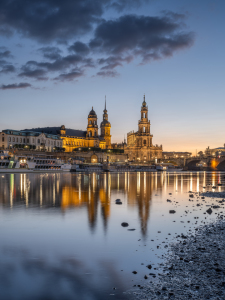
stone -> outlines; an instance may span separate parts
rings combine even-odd
[[[123,227],[128,227],[130,225],[126,222],[122,222],[121,225]]]
[[[116,199],[115,202],[117,205],[121,205],[122,203],[123,202],[119,199]]]
[[[209,214],[213,214],[211,213],[213,212],[211,208],[210,208],[205,211]]]

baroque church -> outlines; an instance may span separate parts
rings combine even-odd
[[[153,160],[162,158],[162,145],[158,146],[159,145],[153,145],[152,142],[153,135],[150,132],[150,121],[148,118],[148,107],[145,100],[145,95],[144,97],[141,108],[141,118],[138,123],[138,131],[136,132],[132,131],[127,134],[127,145],[124,149],[124,153],[128,155],[128,157],[129,161],[144,162],[148,162],[153,161]]]
[[[71,152],[75,149],[85,147],[94,147],[104,149],[111,149],[111,135],[110,133],[111,129],[111,125],[108,119],[108,115],[106,107],[106,99],[105,101],[105,107],[103,111],[103,119],[100,125],[100,129],[101,131],[99,136],[97,120],[97,115],[93,108],[93,106],[89,113],[88,118],[87,130],[85,131],[80,130],[68,129],[63,125],[59,127],[32,128],[31,130],[34,131],[41,132],[49,134],[58,135],[63,141],[62,147],[65,148],[65,152]]]

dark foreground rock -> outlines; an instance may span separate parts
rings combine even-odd
[[[195,235],[190,236],[171,245],[166,260],[163,264],[163,268],[158,275],[158,279],[143,286],[141,290],[135,290],[129,291],[130,296],[136,299],[216,299],[225,299],[225,221],[219,219],[216,223],[198,228]]]

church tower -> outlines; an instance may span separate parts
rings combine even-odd
[[[111,148],[111,134],[110,136],[111,125],[109,121],[108,120],[108,115],[106,107],[106,97],[105,99],[105,109],[103,111],[103,121],[102,121],[100,126],[101,128],[101,136],[106,142],[106,148],[109,149]]]
[[[153,137],[150,133],[150,120],[148,120],[148,107],[145,101],[145,94],[144,97],[142,104],[141,111],[141,118],[138,123],[137,143],[137,146],[140,147],[151,147],[152,145],[152,137]]]
[[[86,137],[87,137],[89,141],[88,146],[91,147],[97,147],[99,146],[98,137],[98,129],[97,120],[97,116],[92,106],[92,109],[89,114],[88,117],[88,121]]]

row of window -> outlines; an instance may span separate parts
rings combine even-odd
[[[66,142],[66,145],[71,145],[71,146],[84,146],[84,143],[79,141],[79,142],[72,142],[72,141]],[[64,142],[65,143],[65,142]]]
[[[23,138],[24,139],[20,138],[18,138],[12,137],[14,138],[9,137],[8,140],[10,142],[25,143],[30,143],[30,139],[28,137],[27,139]],[[61,143],[59,142],[53,141],[55,142],[48,140],[47,143],[48,145],[61,146]],[[45,140],[42,139],[42,141],[39,139],[37,139],[37,143],[39,144],[41,143],[45,143]],[[34,143],[35,143],[35,139],[33,138],[31,142]],[[2,141],[4,142],[4,137],[2,137]]]
[[[93,121],[93,125],[96,125],[98,123],[95,121]],[[89,121],[90,126],[92,123],[92,121]]]

